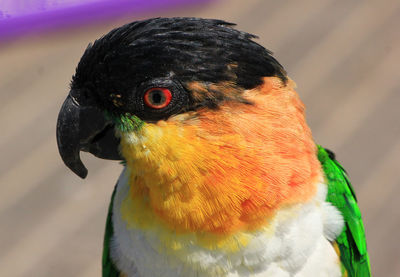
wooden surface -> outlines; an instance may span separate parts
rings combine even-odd
[[[225,19],[237,23],[238,28],[258,35],[261,44],[272,50],[298,85],[298,90],[307,107],[307,116],[317,142],[335,151],[337,156],[349,173],[357,193],[365,224],[374,276],[400,277],[399,246],[400,208],[400,67],[400,1],[346,1],[324,0],[290,1],[241,0],[219,1],[211,4],[143,16],[194,16]],[[78,61],[88,43],[115,27],[137,18],[127,18],[17,40],[0,46],[0,243],[0,276],[100,276],[100,267],[103,231],[110,194],[121,169],[118,163],[105,161],[83,155],[90,172],[87,180],[81,180],[64,166],[58,154],[55,137],[55,127],[58,111],[68,92],[68,85]]]

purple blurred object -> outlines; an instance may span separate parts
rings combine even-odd
[[[204,2],[208,2],[211,0],[0,0],[0,40],[8,39],[22,34],[35,32],[85,23],[129,14],[133,16],[146,12],[158,11],[169,8]]]

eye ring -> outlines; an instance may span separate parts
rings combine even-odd
[[[172,99],[172,95],[171,91],[167,88],[163,87],[155,87],[157,88],[152,88],[147,90],[143,96],[145,105],[151,108],[156,109],[161,109],[167,107],[170,103]]]
[[[187,106],[189,102],[189,94],[179,81],[172,79],[169,77],[165,78],[159,77],[147,81],[142,83],[135,89],[131,95],[135,98],[128,102],[134,104],[128,107],[132,112],[140,118],[144,120],[151,121],[156,121],[169,118],[170,116],[181,112],[183,108]],[[149,91],[156,88],[157,89],[167,89],[163,91],[167,93],[170,92],[171,94],[171,98],[169,103],[164,107],[160,109],[160,105],[156,105],[156,108],[152,108],[152,103],[149,101],[145,102],[145,94]],[[147,104],[150,103],[150,106]],[[152,100],[151,98],[148,100]]]

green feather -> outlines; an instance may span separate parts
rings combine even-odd
[[[342,232],[336,239],[340,252],[342,264],[345,268],[349,277],[366,277],[371,276],[369,259],[366,244],[365,233],[360,212],[354,190],[350,182],[344,169],[329,152],[320,146],[318,146],[318,158],[321,163],[328,182],[328,191],[327,200],[339,209],[345,221],[344,227]]]
[[[107,111],[105,111],[105,115],[106,119],[111,120],[115,125],[120,132],[130,132],[140,130],[143,125],[144,125],[144,121],[143,121],[138,117],[129,113],[119,114],[112,113]]]
[[[105,277],[119,277],[120,273],[116,268],[111,259],[110,254],[110,241],[112,237],[114,232],[112,222],[112,212],[113,202],[115,194],[116,189],[114,189],[111,199],[111,202],[109,206],[105,232],[104,239],[103,247],[102,266],[102,276]]]

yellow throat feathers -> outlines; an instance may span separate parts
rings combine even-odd
[[[289,81],[286,86],[276,77],[267,77],[262,86],[243,92],[243,97],[252,102],[252,105],[227,101],[217,110],[205,109],[172,117],[165,121],[160,121],[154,124],[148,122],[138,131],[121,134],[121,149],[130,170],[130,192],[122,208],[126,219],[135,226],[141,228],[152,228],[160,224],[177,233],[202,233],[227,235],[242,231],[251,231],[266,225],[275,212],[284,206],[308,201],[316,192],[316,183],[321,179],[321,168],[316,156],[316,148],[304,117],[304,107],[294,89],[294,82]]]

